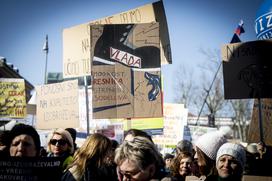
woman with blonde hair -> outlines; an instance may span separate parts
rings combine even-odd
[[[74,151],[74,147],[72,138],[69,132],[61,128],[59,128],[55,130],[49,135],[49,139],[47,149],[48,153],[48,157],[61,157],[62,165],[62,169],[65,170],[70,163],[71,163],[73,158],[72,157]]]
[[[62,180],[69,181],[79,181],[100,180],[117,180],[117,174],[115,174],[115,170],[113,170],[108,159],[111,154],[112,150],[112,144],[110,139],[103,135],[98,133],[96,133],[87,138],[87,139],[84,143],[76,152],[73,158],[73,162],[72,163],[63,175]]]
[[[126,180],[141,181],[160,180],[165,177],[165,173],[162,169],[163,160],[161,155],[158,151],[156,147],[148,138],[140,136],[136,136],[130,140],[125,141],[116,149],[115,154],[115,163],[117,164],[118,172],[118,176],[120,181]]]

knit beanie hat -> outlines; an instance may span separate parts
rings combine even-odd
[[[217,153],[216,162],[217,163],[219,159],[222,155],[229,155],[233,157],[238,161],[242,168],[243,170],[245,165],[246,159],[246,153],[244,147],[239,144],[231,143],[224,143],[219,149]]]
[[[223,145],[227,141],[225,137],[223,132],[219,130],[220,131],[215,131],[206,133],[198,138],[195,144],[196,148],[197,147],[211,159],[214,160],[216,160],[216,156],[217,152],[221,145]]]
[[[40,149],[40,144],[41,144],[39,135],[34,127],[33,127],[29,125],[22,124],[18,124],[14,126],[11,130],[9,134],[10,136],[10,144],[14,138],[20,135],[25,134],[31,136],[34,142],[37,152],[39,153]]]

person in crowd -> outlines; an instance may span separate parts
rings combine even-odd
[[[160,180],[165,176],[165,172],[161,170],[161,164],[163,159],[155,146],[148,138],[140,136],[136,136],[131,140],[125,141],[116,149],[115,156],[115,163],[117,164],[118,176],[119,180],[147,181],[152,180]]]
[[[114,161],[115,151],[119,145],[118,141],[114,140],[111,140],[112,145],[111,143],[112,150],[111,150],[109,155],[108,156],[108,160],[110,164],[110,165],[115,166],[116,166],[115,162]]]
[[[268,176],[272,176],[272,173],[270,167],[265,166],[268,165],[272,162],[272,151],[270,146],[268,146],[261,142],[262,143],[250,143],[246,148],[246,160],[247,160],[244,173],[248,175],[257,175]]]
[[[40,156],[43,157],[47,157],[47,150],[42,146],[40,150]]]
[[[67,168],[67,166],[71,163],[73,159],[72,156],[74,152],[74,146],[72,138],[69,132],[61,128],[58,128],[51,133],[48,138],[49,138],[47,149],[48,155],[46,156],[51,157],[60,157],[62,162],[62,168],[63,170]]]
[[[108,161],[109,156],[112,150],[112,143],[110,139],[103,135],[98,133],[95,133],[87,138],[87,139],[79,149],[75,152],[74,159],[72,163],[65,172],[62,178],[63,181],[81,181],[79,180],[88,181],[117,181],[116,169],[113,173]]]
[[[142,130],[136,129],[129,129],[125,134],[124,140],[129,141],[133,140],[133,138],[137,136],[138,137],[143,137],[147,139],[152,143],[154,144],[154,143],[151,136],[146,132]],[[167,173],[167,171],[165,169],[165,165],[164,161],[162,157],[162,156],[161,154],[160,167],[161,173],[164,173],[165,176]],[[154,146],[156,147],[155,144]]]
[[[0,158],[4,158],[8,156],[9,156],[9,141],[8,143],[9,137],[9,131],[1,131],[0,134]]]
[[[66,128],[65,130],[69,132],[72,138],[74,146],[74,153],[77,149],[76,138],[77,133],[76,129],[72,128]]]
[[[174,155],[167,153],[166,153],[163,159],[165,164],[165,172],[166,170],[167,174],[170,174],[170,168],[171,162],[174,157]]]
[[[8,144],[9,146],[9,152],[10,156],[15,157],[38,157],[40,154],[40,138],[38,133],[37,133],[36,129],[29,125],[21,124],[16,124],[11,130],[9,134]]]
[[[129,141],[129,140],[133,140],[133,138],[137,136],[141,136],[146,138],[149,139],[153,144],[153,141],[150,135],[148,134],[144,131],[136,129],[129,129],[126,133],[124,139],[124,140]]]
[[[170,166],[170,171],[171,175],[161,180],[164,181],[185,181],[186,176],[190,175],[192,174],[192,170],[193,158],[192,154],[188,152],[180,152],[172,161],[171,165]]]
[[[219,130],[215,131],[206,133],[198,138],[195,144],[196,150],[195,158],[197,161],[198,166],[199,170],[199,174],[203,179],[208,176],[216,174],[216,156],[217,152],[221,145],[223,145],[227,140],[223,132]]]
[[[219,149],[217,153],[216,160],[216,167],[218,174],[218,176],[212,176],[207,178],[207,181],[212,180],[236,181],[241,181],[242,179],[244,169],[246,162],[246,153],[244,148],[242,145],[233,143],[224,143]]]
[[[177,155],[181,152],[188,152],[192,154],[193,156],[195,153],[195,149],[194,151],[193,144],[190,142],[192,141],[186,140],[182,140],[178,142],[176,146],[175,153]]]

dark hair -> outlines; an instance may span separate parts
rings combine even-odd
[[[118,141],[113,139],[112,141],[111,139],[112,144],[112,148],[115,150],[119,145]]]
[[[65,130],[69,132],[73,140],[74,143],[76,139],[76,137],[77,131],[73,128],[66,128]]]
[[[9,131],[0,131],[0,145],[5,146],[0,152],[0,157],[10,156],[9,155],[9,149],[8,151],[9,145]]]
[[[8,139],[9,141],[9,131],[0,131],[0,143],[3,145],[9,146],[8,143],[9,145]]]
[[[9,147],[10,145],[11,144],[13,139],[17,136],[24,134],[31,136],[34,142],[37,152],[38,155],[40,152],[40,148],[41,144],[39,135],[34,127],[33,127],[29,125],[22,124],[18,124],[14,126],[11,130],[9,136],[10,134],[9,139]]]
[[[174,155],[167,153],[166,153],[163,159],[164,159],[164,162],[166,159],[170,159],[168,158],[173,159],[174,157]]]
[[[199,171],[201,175],[205,175],[207,176],[212,175],[217,173],[215,160],[213,160],[206,155],[202,150],[197,147],[196,146],[196,151],[198,162],[201,162],[201,165],[199,165]]]

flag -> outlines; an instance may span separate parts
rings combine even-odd
[[[244,28],[243,27],[243,23],[244,25],[243,20],[241,20],[238,26],[235,31],[231,41],[230,43],[234,43],[241,42],[240,38],[239,37],[241,34],[245,32]]]
[[[48,43],[48,35],[46,35],[46,40],[43,47],[43,52],[44,50],[47,54],[49,50]]]

